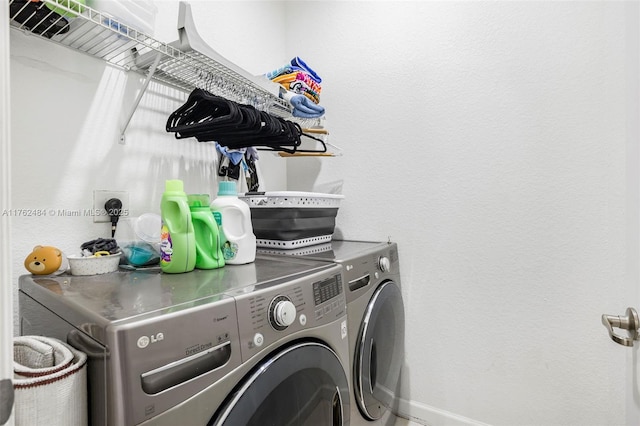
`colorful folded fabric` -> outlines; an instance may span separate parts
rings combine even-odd
[[[288,91],[292,91],[299,94],[305,94],[310,99],[318,104],[320,99],[318,91],[308,85],[308,83],[312,83],[319,89],[320,89],[319,85],[309,78],[305,78],[300,72],[282,75],[273,79],[273,81],[280,84]]]
[[[316,94],[310,91],[304,91],[304,92],[300,94],[303,95],[313,102],[317,104],[319,103],[319,96]]]
[[[298,57],[294,57],[289,63],[269,73],[265,74],[268,79],[273,80],[274,78],[284,74],[289,74],[296,71],[301,71],[309,75],[316,83],[320,84],[322,80],[318,74],[306,64],[303,60]]]
[[[289,64],[286,65],[264,75],[270,80],[274,80],[277,77],[285,74],[289,74],[295,71],[293,67]]]
[[[323,107],[318,105],[320,101],[321,85],[322,78],[299,57],[294,57],[289,63],[271,72],[265,74],[267,78],[281,85],[286,91],[282,98],[288,100],[293,108],[292,114],[296,117],[315,118],[322,116],[325,112]]]
[[[295,77],[296,77],[296,81],[301,81],[308,86],[311,90],[315,92],[319,95],[321,92],[321,85],[315,82],[310,76],[310,75],[303,72],[298,72]]]
[[[302,84],[307,89],[317,93],[318,95],[321,91],[321,86],[312,79],[311,79],[309,75],[301,71],[297,71],[292,73],[287,74],[283,74],[274,78],[272,81],[282,84],[284,86],[288,85],[293,86],[297,84]]]
[[[321,85],[316,82],[307,74],[301,71],[298,71],[286,74],[282,74],[272,79],[272,81],[282,84],[283,86],[287,83],[293,86],[297,82],[303,83],[305,87],[319,95],[321,92]]]

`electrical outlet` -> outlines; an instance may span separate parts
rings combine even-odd
[[[105,203],[112,198],[118,198],[122,203],[121,213],[120,217],[125,217],[129,215],[130,208],[129,201],[129,195],[128,191],[93,190],[93,218],[95,223],[106,222],[110,222],[110,216],[105,207]]]

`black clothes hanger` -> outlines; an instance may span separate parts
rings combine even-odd
[[[166,130],[169,132],[175,132],[177,138],[191,137],[201,131],[205,131],[213,126],[217,126],[221,128],[241,125],[242,121],[242,116],[236,104],[225,99],[211,94],[201,89],[195,89],[190,95],[185,104],[172,113],[167,121]]]
[[[323,141],[302,132],[300,125],[258,110],[250,105],[240,104],[212,94],[205,90],[196,87],[190,94],[186,102],[169,116],[166,126],[166,131],[175,133],[177,139],[193,137],[202,142],[209,142],[214,141],[231,149],[236,149],[254,146],[291,153],[299,152],[326,152],[326,146]],[[299,150],[302,135],[322,142],[323,151],[311,150]]]
[[[219,123],[214,123],[203,131],[196,132],[193,136],[201,142],[216,141],[223,138],[227,140],[234,138],[239,139],[251,136],[261,131],[262,127],[262,122],[257,110],[247,105],[237,105],[240,115],[240,122],[230,126]]]

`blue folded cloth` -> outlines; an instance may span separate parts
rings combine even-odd
[[[234,165],[238,165],[243,159],[244,155],[246,151],[246,148],[234,149],[230,149],[226,147],[222,146],[216,142],[215,146],[218,151],[225,156],[229,158]]]
[[[290,98],[290,102],[294,108],[303,112],[308,113],[324,113],[324,107],[320,106],[321,105],[316,104],[304,95],[296,95]]]
[[[292,115],[295,117],[306,118],[318,118],[325,114],[325,108],[315,103],[304,95],[298,94],[288,91],[282,95],[282,98],[288,101],[293,107]]]
[[[303,118],[319,118],[325,113],[307,113],[297,109],[295,109],[291,112],[294,117]]]
[[[301,58],[296,56],[290,62],[292,66],[297,67],[306,72],[310,75],[312,79],[316,81],[316,82],[321,84],[322,80],[319,75],[306,64]]]

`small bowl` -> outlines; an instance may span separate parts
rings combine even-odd
[[[145,266],[159,263],[160,259],[160,254],[151,244],[144,242],[136,241],[130,242],[119,243],[120,250],[122,250],[123,258],[126,262],[133,266]]]
[[[71,275],[83,276],[103,274],[117,271],[122,252],[110,255],[85,257],[78,255],[68,255],[68,259]]]

